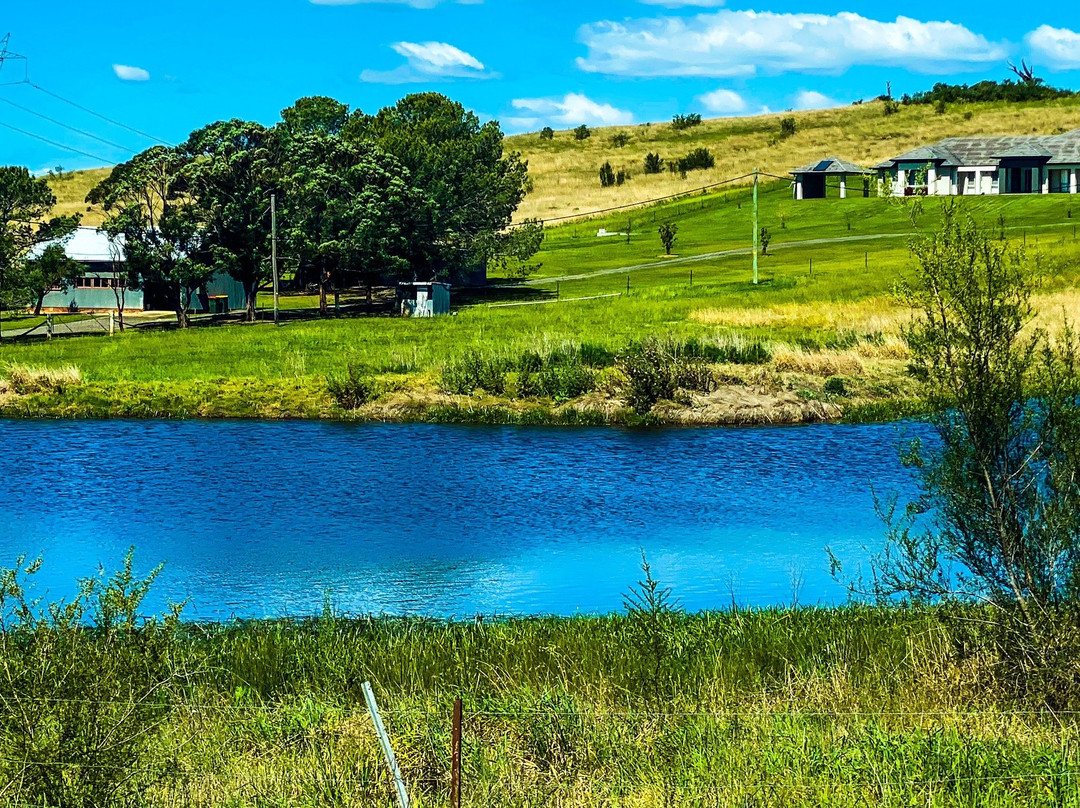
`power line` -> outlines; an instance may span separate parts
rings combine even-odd
[[[89,138],[108,146],[120,149],[127,152],[137,153],[138,150],[129,147],[106,139],[93,134],[93,133],[69,125],[7,99],[0,96],[0,101],[15,108],[28,113],[55,125]]]
[[[48,90],[32,82],[28,82],[29,86],[38,91],[72,106],[112,125],[129,131],[155,143],[171,147],[176,145],[140,130],[117,121],[73,101]]]
[[[1,121],[0,126],[24,135],[38,140],[52,146],[99,161],[107,165],[114,162],[108,158],[103,157],[62,144],[31,132],[19,128]]]

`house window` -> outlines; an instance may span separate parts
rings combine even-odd
[[[1049,193],[1069,193],[1070,187],[1070,172],[1066,169],[1051,169],[1049,172]]]

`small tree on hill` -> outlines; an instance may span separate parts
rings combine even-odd
[[[549,140],[549,141],[554,139],[554,130],[550,126],[546,126],[540,131],[539,136],[541,140]]]
[[[702,118],[700,114],[694,113],[683,115],[674,115],[672,122],[672,128],[677,131],[689,129],[698,126],[702,123]]]
[[[574,130],[575,141],[583,141],[591,137],[591,130],[587,125],[583,124]]]
[[[610,162],[605,162],[601,167],[599,171],[601,186],[605,188],[610,187],[616,184],[616,176]]]
[[[662,173],[664,166],[664,160],[659,154],[649,153],[644,159],[644,174],[657,174]]]
[[[627,133],[621,132],[612,136],[611,143],[615,148],[623,148],[630,143],[630,137]]]
[[[769,246],[771,242],[772,235],[767,227],[761,227],[759,234],[759,240],[761,247],[761,255],[767,255]]]
[[[792,116],[787,116],[780,121],[780,135],[782,139],[790,138],[796,134],[798,130],[797,120]]]
[[[671,255],[675,244],[677,240],[678,225],[670,222],[665,222],[660,227],[658,231],[661,241],[665,250],[665,254]]]

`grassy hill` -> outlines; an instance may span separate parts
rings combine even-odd
[[[594,129],[589,140],[575,141],[572,131],[557,131],[553,140],[544,142],[537,133],[511,136],[507,146],[528,158],[533,188],[519,211],[519,218],[551,218],[644,201],[694,189],[758,169],[784,177],[794,167],[832,154],[869,166],[921,144],[953,136],[1053,133],[1080,128],[1080,98],[1026,103],[985,103],[953,105],[940,115],[930,105],[906,106],[895,115],[885,116],[883,103],[877,102],[825,110],[709,120],[689,130],[677,131],[667,122]],[[81,212],[87,225],[101,221],[101,212],[85,205],[86,193],[107,174],[107,168],[68,173],[52,182],[63,213]],[[677,158],[700,146],[711,150],[717,161],[712,170],[690,172],[685,179],[676,174],[644,175],[642,166],[645,155],[652,151],[667,159]],[[606,160],[631,174],[629,181],[621,187],[601,188],[597,171]],[[797,120],[798,132],[790,138],[780,138],[780,120],[790,115]],[[615,135],[626,135],[630,141],[622,148],[613,144]]]
[[[558,131],[552,141],[543,141],[537,133],[509,137],[509,146],[528,158],[533,189],[518,213],[521,218],[549,218],[639,202],[700,187],[758,169],[784,177],[793,168],[832,154],[868,166],[922,144],[953,136],[1053,133],[1080,128],[1080,98],[1022,104],[998,102],[950,106],[944,114],[937,114],[931,105],[905,106],[895,115],[885,116],[883,103],[877,102],[826,110],[710,120],[689,130],[677,131],[668,123],[595,129],[589,140],[576,141],[571,131]],[[645,155],[654,151],[666,159],[681,157],[697,147],[709,147],[716,159],[715,169],[690,172],[684,180],[677,174],[644,175],[642,166]],[[606,160],[631,174],[631,179],[622,187],[601,188],[597,171]],[[797,120],[798,132],[790,138],[780,138],[780,120],[790,115]],[[629,136],[629,144],[620,148],[611,142],[619,133]]]

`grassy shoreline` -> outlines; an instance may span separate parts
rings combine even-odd
[[[50,760],[64,760],[72,785],[90,782],[103,757],[72,755],[53,733],[75,722],[128,723],[137,741],[115,765],[124,788],[146,806],[390,806],[394,799],[361,693],[361,682],[372,681],[411,796],[418,806],[445,804],[448,795],[450,708],[455,697],[465,701],[464,805],[829,805],[1042,806],[1076,805],[1080,799],[1080,720],[1011,695],[996,678],[993,653],[954,616],[938,610],[850,606],[836,609],[795,609],[462,621],[339,617],[190,625],[116,636],[111,645],[98,634],[75,637],[87,666],[108,652],[100,671],[75,669],[65,686],[93,688],[41,703],[42,692],[16,687],[11,696],[34,705],[46,727],[32,753],[14,743],[18,733],[0,734],[0,779],[27,788],[14,796],[41,799],[29,785],[45,775]],[[144,677],[156,666],[169,674],[166,684],[150,691]]]

